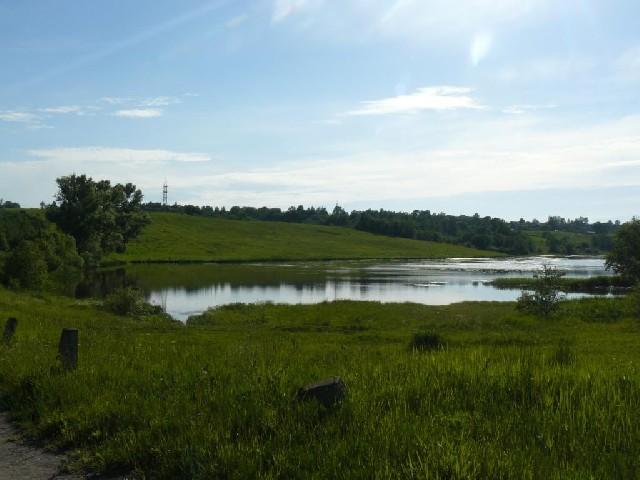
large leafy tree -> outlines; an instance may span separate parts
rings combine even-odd
[[[607,257],[606,263],[608,268],[612,269],[616,272],[637,282],[640,281],[640,219],[634,218],[633,220],[621,226],[616,233],[613,248]]]
[[[124,251],[129,240],[135,237],[150,220],[142,210],[142,192],[131,183],[113,185],[107,180],[94,181],[90,176],[74,174],[57,179],[58,189],[54,203],[47,207],[47,217],[58,225],[62,230],[75,238],[78,250],[90,264],[95,263],[105,254]]]

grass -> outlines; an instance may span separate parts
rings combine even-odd
[[[565,277],[558,279],[557,283],[559,290],[566,292],[605,293],[610,291],[619,292],[624,292],[632,287],[633,283],[629,280],[619,276],[610,276],[602,275],[583,278]],[[507,278],[498,278],[488,283],[500,289],[532,289],[536,284],[537,279],[532,277],[511,277]]]
[[[456,245],[381,236],[346,228],[338,227],[270,222],[229,220],[200,217],[171,213],[151,213],[152,222],[139,237],[129,244],[125,253],[111,256],[108,260],[130,262],[250,261],[307,260],[379,258],[433,258],[499,256],[497,252],[484,251]]]
[[[0,402],[32,437],[73,452],[74,466],[102,473],[135,472],[147,478],[448,478],[557,478],[637,478],[640,474],[640,424],[637,420],[637,406],[640,402],[640,320],[628,316],[624,300],[596,299],[566,302],[554,318],[542,320],[516,312],[514,303],[461,303],[449,307],[365,302],[342,302],[303,306],[265,305],[230,305],[191,319],[186,327],[154,316],[139,320],[111,315],[92,304],[50,296],[33,296],[0,290],[0,319],[15,315],[20,321],[12,347],[0,347]],[[293,397],[300,386],[329,376],[341,376],[349,391],[341,407],[328,410],[314,402],[296,402]],[[80,328],[79,370],[66,374],[57,367],[56,349],[61,327]],[[447,349],[410,349],[414,335],[425,332],[445,340]],[[620,314],[590,318],[595,302]]]

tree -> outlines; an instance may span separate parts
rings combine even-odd
[[[549,316],[558,308],[561,297],[559,289],[561,279],[564,273],[545,264],[540,271],[533,276],[535,280],[532,292],[523,291],[517,302],[517,309],[540,316]]]
[[[606,267],[636,282],[640,281],[640,219],[635,218],[631,221],[624,224],[616,231],[613,248],[606,258]]]
[[[123,252],[128,242],[137,236],[150,219],[142,210],[142,192],[131,183],[111,185],[108,180],[95,181],[90,177],[74,174],[57,179],[58,189],[55,202],[47,207],[47,217],[59,226],[61,230],[75,238],[78,250],[89,264],[96,264],[104,253]]]

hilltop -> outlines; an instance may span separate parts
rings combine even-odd
[[[232,220],[193,216],[184,214],[155,212],[150,214],[152,221],[137,238],[130,242],[125,253],[109,256],[110,261],[140,262],[257,261],[386,258],[432,258],[498,256],[498,253],[444,243],[395,238],[358,231],[350,228],[275,222]]]

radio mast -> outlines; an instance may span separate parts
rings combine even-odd
[[[168,202],[168,185],[166,179],[165,180],[163,186],[163,191],[162,206],[166,207]]]

